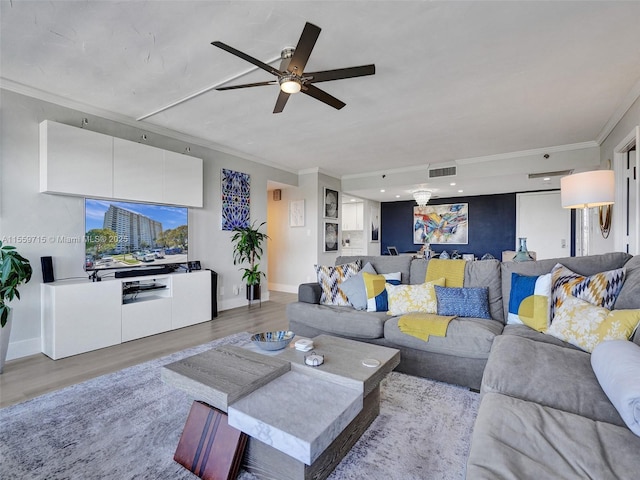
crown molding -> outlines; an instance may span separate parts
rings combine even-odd
[[[596,138],[596,142],[600,145],[603,143],[623,117],[631,107],[640,97],[640,79],[639,79],[624,98],[618,107],[611,116],[601,131]]]

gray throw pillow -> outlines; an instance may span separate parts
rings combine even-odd
[[[345,294],[350,304],[357,310],[367,310],[367,298],[366,291],[362,274],[364,272],[372,274],[377,274],[375,268],[368,262],[357,274],[344,281],[340,284],[340,288]]]

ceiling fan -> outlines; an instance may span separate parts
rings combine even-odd
[[[304,72],[304,69],[320,33],[321,29],[315,25],[307,22],[295,48],[285,48],[281,53],[281,61],[279,70],[220,41],[213,41],[213,45],[249,62],[277,77],[277,80],[260,82],[216,88],[216,90],[227,90],[279,84],[280,90],[273,113],[278,113],[282,112],[291,94],[301,92],[337,109],[343,108],[345,103],[313,85],[315,83],[369,75],[373,75],[375,71],[375,64],[313,72]]]

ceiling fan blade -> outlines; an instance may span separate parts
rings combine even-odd
[[[300,37],[293,56],[287,68],[289,72],[294,73],[298,75],[302,75],[308,59],[321,31],[320,27],[307,22]]]
[[[315,83],[327,81],[371,75],[375,74],[375,65],[373,64],[360,66],[315,72],[305,73],[304,78],[311,77],[307,82],[310,83]]]
[[[248,62],[253,64],[266,71],[276,76],[284,75],[284,73],[277,69],[228,45],[219,41],[215,41],[210,43],[211,44],[228,52]]]
[[[244,84],[215,88],[219,91],[237,89],[246,88],[259,86],[274,85],[278,83],[276,80],[272,80],[274,81],[268,81],[245,84]]]
[[[274,108],[273,113],[281,113],[283,110],[290,96],[291,95],[285,92],[281,91],[280,91]]]
[[[324,91],[310,84],[306,84],[301,91],[302,93],[306,94],[331,106],[337,109],[343,108],[346,104],[343,102]]]

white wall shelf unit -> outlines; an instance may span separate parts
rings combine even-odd
[[[187,273],[177,273],[163,275],[104,279],[100,282],[78,281],[63,281],[41,284],[42,309],[41,314],[42,338],[42,352],[54,360],[114,345],[139,338],[211,320],[212,314],[211,272],[206,270]]]

